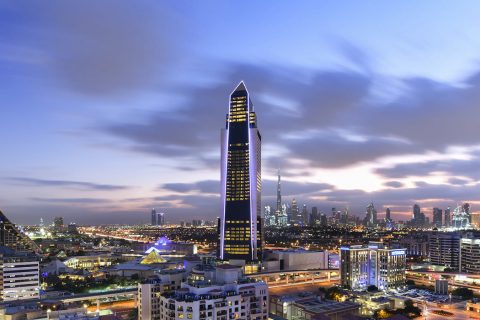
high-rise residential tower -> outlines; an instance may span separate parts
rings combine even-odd
[[[257,127],[256,116],[247,89],[242,81],[231,94],[229,109],[226,120],[226,125],[222,132],[221,176],[222,190],[221,197],[222,201],[219,242],[219,258],[227,260],[242,260],[249,262],[261,260],[262,246],[261,193],[261,136]]]

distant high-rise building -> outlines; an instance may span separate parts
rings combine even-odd
[[[470,213],[470,209],[468,204],[464,204],[463,206],[458,206],[454,209],[451,226],[456,229],[468,229],[470,226],[471,217]]]
[[[226,127],[222,130],[221,177],[222,188],[221,199],[223,206],[221,222],[219,259],[227,259],[244,260],[248,262],[261,260],[262,247],[263,241],[261,211],[261,136],[257,126],[256,115],[247,90],[242,81],[231,94],[229,110],[226,120]]]
[[[346,225],[348,222],[348,208],[345,208],[342,212],[341,214],[340,221],[341,224]]]
[[[304,225],[308,225],[308,216],[309,218],[308,210],[306,204],[303,204],[302,208],[301,219],[301,225],[306,226]]]
[[[463,211],[464,211],[468,218],[469,224],[471,224],[471,219],[470,204],[468,203],[464,203],[462,207],[463,207]]]
[[[276,211],[280,212],[282,208],[281,209],[282,204],[281,191],[281,181],[280,169],[279,168],[278,172],[277,193]]]
[[[446,210],[445,208],[444,215],[444,226],[446,227],[450,227],[451,225],[451,217],[450,208],[449,206]]]
[[[292,210],[292,207],[288,204],[284,204],[286,207],[287,220],[288,224],[293,224],[294,222]]]
[[[389,229],[390,229],[394,228],[394,222],[392,218],[391,217],[391,212],[390,208],[388,208],[386,209],[385,222],[385,227]]]
[[[443,213],[441,209],[437,208],[433,208],[433,225],[438,228],[442,226],[442,217]]]
[[[296,199],[294,197],[292,200],[291,209],[292,215],[291,220],[291,224],[300,224],[300,214]]]
[[[328,225],[328,220],[326,215],[322,213],[320,216],[320,225],[324,227]]]
[[[312,209],[309,220],[309,225],[314,226],[320,223],[319,219],[318,211],[317,207],[312,207]]]
[[[414,204],[413,209],[413,217],[411,221],[412,226],[417,227],[424,227],[427,223],[428,225],[427,220],[424,213],[422,212],[420,207],[418,204]]]
[[[63,229],[64,227],[64,222],[63,217],[55,217],[53,222],[54,226],[54,229],[58,231],[59,230]]]
[[[154,226],[158,225],[157,219],[157,215],[156,210],[154,207],[151,211],[151,225]]]
[[[374,207],[373,203],[371,203],[367,206],[366,211],[366,215],[364,221],[364,225],[368,227],[372,227],[376,226],[378,222],[377,219],[377,212],[375,208]]]
[[[281,212],[279,216],[277,218],[277,225],[280,226],[287,226],[289,222],[288,217],[287,211],[288,211],[287,205],[284,203],[283,203],[281,208]]]
[[[264,215],[265,225],[268,226],[274,226],[276,225],[277,215],[272,212],[271,208],[272,207],[267,205],[267,206],[264,207]]]
[[[161,226],[164,226],[165,224],[165,213],[163,212],[159,212],[161,213],[157,213],[157,224]]]

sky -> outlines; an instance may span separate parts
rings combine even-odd
[[[480,19],[479,1],[404,0],[366,1],[178,1],[46,1],[0,0],[0,208],[14,223],[37,224],[42,216],[48,224],[56,215],[80,224],[148,223],[151,207],[166,213],[167,221],[214,219],[219,215],[220,133],[228,106],[228,94],[244,79],[254,104],[262,137],[263,205],[275,205],[277,168],[282,172],[283,199],[317,207],[323,212],[348,207],[352,213],[364,217],[366,206],[372,201],[381,215],[390,206],[394,219],[410,219],[413,204],[417,202],[428,216],[434,207],[444,208],[468,201],[475,212],[480,204]]]

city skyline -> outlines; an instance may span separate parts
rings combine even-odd
[[[282,196],[284,203],[293,199],[328,213],[328,207],[348,208],[362,219],[367,205],[372,201],[381,217],[389,206],[393,219],[410,220],[414,203],[418,203],[429,216],[434,206],[443,209],[468,201],[474,213],[479,202],[480,152],[478,117],[480,39],[476,35],[479,3],[465,1],[448,10],[430,0],[420,4],[409,1],[384,4],[347,2],[343,4],[306,2],[294,5],[267,1],[250,10],[248,1],[243,8],[217,1],[204,6],[188,3],[130,5],[123,1],[112,7],[109,0],[89,7],[83,4],[44,4],[9,1],[0,4],[0,25],[6,32],[0,36],[0,91],[2,96],[0,136],[4,142],[0,151],[0,208],[14,223],[27,224],[59,216],[82,224],[113,223],[148,223],[152,207],[164,211],[170,219],[189,220],[196,218],[214,219],[220,215],[220,152],[218,135],[231,87],[245,80],[254,99],[264,137],[262,205],[276,207],[278,167],[282,173]]]

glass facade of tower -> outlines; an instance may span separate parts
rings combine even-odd
[[[230,97],[230,104],[225,127],[222,131],[222,170],[221,174],[222,188],[222,215],[220,223],[220,238],[219,259],[236,259],[248,261],[256,261],[261,259],[262,242],[261,195],[261,137],[256,125],[256,116],[245,85],[241,82]]]

